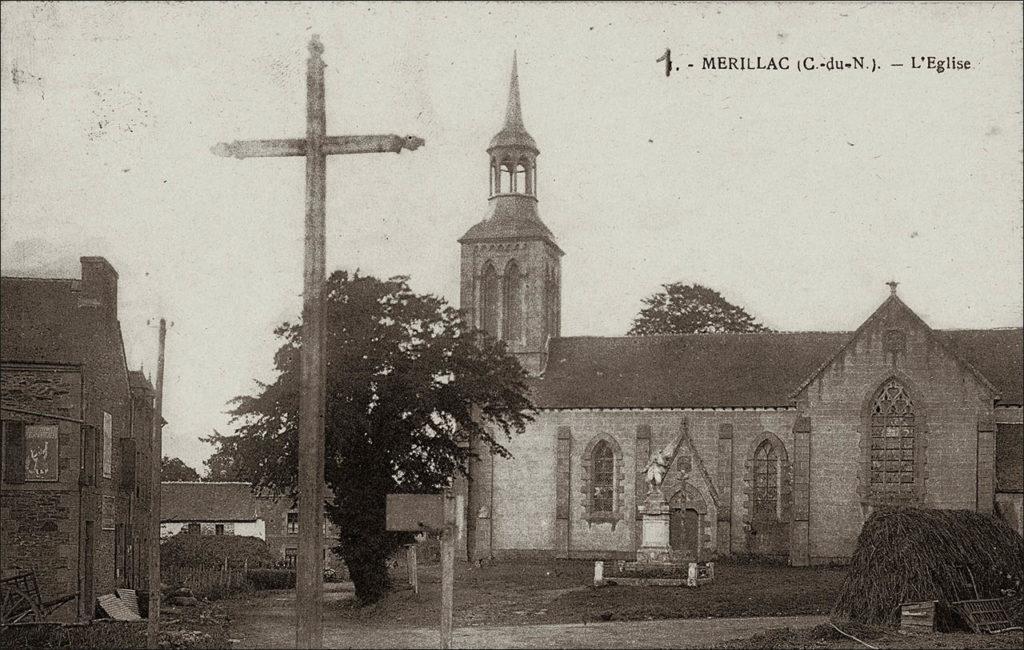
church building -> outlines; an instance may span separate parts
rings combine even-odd
[[[1022,428],[1024,333],[1021,329],[935,330],[902,301],[893,282],[877,309],[856,331],[698,334],[621,337],[560,336],[562,250],[538,213],[539,148],[524,126],[515,60],[504,123],[489,145],[489,193],[487,215],[461,238],[461,307],[474,324],[503,339],[531,375],[532,398],[539,412],[526,431],[508,444],[511,460],[482,455],[471,464],[465,515],[469,559],[512,556],[635,560],[641,537],[640,511],[647,489],[644,473],[653,452],[680,441],[662,487],[670,508],[670,545],[695,560],[739,554],[768,556],[801,565],[843,561],[851,555],[863,522],[877,507],[901,505],[997,512],[1020,532],[1024,465]]]

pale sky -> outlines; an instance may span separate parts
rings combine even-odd
[[[513,49],[518,50],[524,121],[542,151],[538,162],[540,213],[563,247],[563,335],[623,335],[646,297],[667,281],[710,285],[776,330],[855,329],[888,294],[884,281],[897,279],[903,299],[935,328],[1019,326],[1022,322],[1022,45],[1020,4],[549,5],[437,4],[5,4],[2,8],[2,239],[3,274],[78,278],[80,255],[105,255],[120,273],[120,316],[130,367],[155,370],[156,332],[146,320],[168,317],[164,450],[198,468],[211,450],[196,439],[215,428],[229,433],[226,400],[272,378],[273,328],[301,311],[304,163],[299,158],[235,161],[210,154],[213,143],[240,138],[300,137],[304,134],[306,41],[317,32],[325,45],[328,134],[394,133],[424,137],[427,146],[413,153],[333,157],[328,162],[328,267],[411,277],[414,289],[458,301],[459,236],[487,213],[487,143],[502,122]],[[879,71],[700,71],[704,56],[817,58],[863,56],[883,64]],[[954,56],[972,61],[972,69],[941,73],[910,69],[910,56]],[[668,46],[680,70],[667,77],[657,59]]]

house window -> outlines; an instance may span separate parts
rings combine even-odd
[[[870,487],[871,496],[881,502],[907,502],[913,500],[915,485],[915,415],[913,402],[906,387],[894,378],[883,383],[872,403],[871,414]]]
[[[215,524],[215,535],[224,535],[225,531],[225,527],[224,524]]]
[[[191,522],[193,523],[188,523],[186,528],[186,532],[192,534],[201,534],[201,523]]]
[[[754,480],[753,509],[755,515],[767,515],[773,517],[778,516],[779,496],[779,460],[774,446],[770,440],[765,440],[756,449],[754,459]]]
[[[298,534],[298,512],[288,512],[287,515],[286,526],[286,530],[287,534]]]
[[[602,440],[595,445],[592,452],[592,478],[591,513],[610,513],[614,511],[614,468],[615,463],[614,452],[610,444],[606,441]]]
[[[295,567],[297,558],[297,548],[290,547],[284,549],[284,556],[285,564],[290,567]]]

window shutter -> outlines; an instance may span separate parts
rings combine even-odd
[[[91,425],[85,425],[83,428],[83,440],[82,461],[81,476],[80,483],[85,486],[95,486],[96,455],[96,448],[97,428]]]
[[[4,420],[3,426],[4,462],[4,479],[6,483],[23,483],[25,479],[24,472],[24,465],[25,445],[24,440],[25,426],[23,422],[14,420]]]

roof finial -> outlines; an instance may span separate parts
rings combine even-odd
[[[512,71],[505,123],[505,128],[516,126],[523,127],[517,65],[517,53],[514,49]]]
[[[897,295],[897,288],[900,283],[894,280],[889,281],[885,284],[889,286],[892,297]]]

